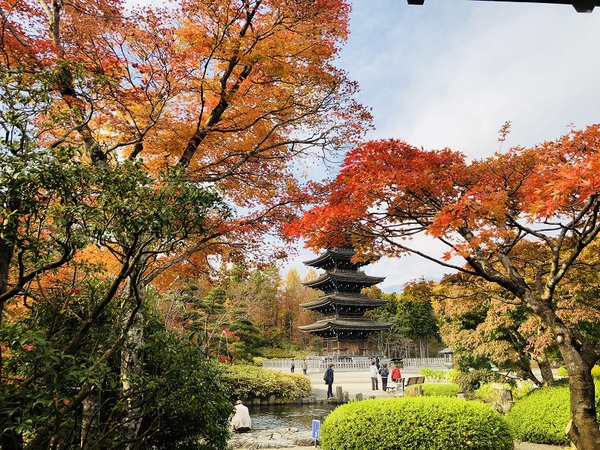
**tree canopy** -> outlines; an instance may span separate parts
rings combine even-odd
[[[569,436],[579,449],[591,449],[600,446],[591,369],[600,356],[597,336],[587,332],[589,324],[597,323],[600,306],[598,299],[582,293],[581,285],[573,285],[568,281],[582,277],[593,267],[597,270],[600,256],[594,249],[600,229],[600,125],[592,125],[583,130],[574,130],[554,141],[545,142],[530,148],[516,147],[482,160],[468,161],[462,153],[448,149],[424,150],[395,139],[366,142],[349,152],[327,198],[288,227],[291,234],[304,237],[310,247],[320,248],[351,242],[365,258],[375,255],[401,256],[407,253],[417,254],[447,268],[481,278],[504,289],[504,302],[521,305],[540,321],[540,327],[547,331],[556,344],[569,370],[571,386],[571,411],[573,423]],[[444,254],[429,253],[425,247],[412,247],[411,237],[425,233],[447,248]],[[504,127],[502,139],[508,130]],[[456,263],[461,258],[465,264]]]
[[[369,114],[353,99],[357,87],[333,62],[347,35],[349,6],[344,0],[248,0],[218,1],[181,0],[162,7],[127,8],[122,0],[0,0],[0,346],[0,411],[2,448],[133,447],[153,446],[150,437],[163,436],[172,410],[163,406],[169,400],[156,392],[186,371],[170,370],[158,361],[165,356],[184,367],[189,364],[199,384],[183,383],[182,388],[200,400],[190,414],[214,414],[214,425],[203,437],[197,428],[182,426],[174,447],[201,437],[207,448],[222,447],[229,407],[221,391],[203,403],[203,374],[212,374],[213,366],[197,362],[206,354],[174,339],[150,319],[165,292],[184,288],[226,263],[252,258],[257,265],[285,256],[283,249],[271,244],[283,224],[294,218],[310,195],[307,182],[298,175],[297,166],[302,159],[328,155],[360,137],[370,120]],[[162,334],[172,344],[162,352],[154,347],[155,337]],[[63,385],[53,384],[58,373],[69,367]],[[220,312],[215,298],[211,319]],[[254,332],[253,323],[238,332]],[[29,359],[27,364],[15,365],[19,358]],[[221,389],[217,378],[209,388]]]

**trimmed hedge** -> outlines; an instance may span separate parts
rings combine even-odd
[[[280,399],[291,401],[301,397],[307,397],[311,395],[312,389],[310,378],[301,374],[290,374],[272,370],[260,368],[252,365],[235,364],[231,365],[222,364],[222,379],[226,389],[232,399],[239,398],[250,399],[257,398],[266,399],[273,395]]]
[[[461,391],[460,387],[456,384],[452,383],[425,383],[418,385],[414,385],[407,388],[407,392],[418,389],[422,389],[422,395],[429,397],[433,396],[452,397],[456,397]],[[410,396],[410,392],[408,395]]]
[[[534,391],[529,395],[518,401],[514,405],[506,415],[507,420],[513,431],[517,440],[541,444],[564,445],[569,445],[570,441],[565,433],[566,427],[570,419],[569,403],[570,399],[569,386],[565,382],[558,385],[541,388]],[[596,382],[597,408],[599,402],[598,395],[600,383]]]
[[[409,398],[373,399],[358,402],[353,402],[337,407],[325,420],[321,430],[323,450],[399,450],[403,449],[418,450],[512,450],[514,446],[512,434],[508,425],[502,416],[487,405],[448,397],[413,397]]]

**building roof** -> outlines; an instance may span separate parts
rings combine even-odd
[[[560,4],[571,5],[575,8],[577,12],[592,12],[595,6],[600,5],[600,0],[474,0],[477,1],[498,1],[507,2],[530,3]],[[425,0],[408,0],[408,5],[423,5]]]
[[[366,287],[374,285],[383,281],[386,277],[375,277],[366,275],[364,272],[356,271],[341,271],[337,270],[327,272],[316,279],[311,281],[305,282],[303,284],[314,289],[318,289],[326,291],[331,287],[351,284],[357,286],[361,286]]]
[[[384,305],[389,301],[380,299],[374,299],[362,294],[357,294],[353,295],[349,293],[341,295],[341,294],[334,293],[327,295],[321,296],[314,301],[302,304],[300,306],[306,309],[315,309],[319,307],[330,303],[343,306],[367,306],[371,308],[375,308]]]
[[[344,331],[354,330],[371,331],[379,331],[388,329],[393,325],[390,323],[380,322],[376,322],[370,319],[363,318],[357,319],[341,319],[329,318],[320,320],[312,324],[298,327],[305,332],[315,332],[324,331],[332,329]]]
[[[328,268],[337,266],[360,267],[368,264],[368,261],[352,263],[352,257],[356,254],[356,250],[352,247],[333,247],[320,254],[315,258],[304,262],[305,265],[318,268]]]

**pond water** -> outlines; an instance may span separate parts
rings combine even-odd
[[[332,404],[320,404],[298,405],[292,405],[263,405],[259,406],[251,405],[249,409],[252,421],[252,428],[257,430],[266,429],[272,429],[292,427],[296,427],[300,429],[311,429],[312,420],[319,420],[323,422],[324,418],[337,406]]]

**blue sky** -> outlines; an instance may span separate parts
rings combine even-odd
[[[567,132],[569,123],[581,128],[600,121],[600,6],[591,14],[577,13],[571,5],[559,5],[453,0],[426,0],[423,6],[408,5],[406,0],[349,0],[353,7],[349,39],[337,62],[361,88],[359,100],[372,111],[376,129],[367,135],[367,139],[400,138],[416,146],[430,149],[447,147],[465,152],[470,158],[484,158],[499,150],[498,131],[505,121],[512,120],[512,131],[503,147],[530,146],[545,140],[552,140]],[[446,272],[441,267],[415,256],[398,260],[384,259],[364,269],[369,274],[387,277],[379,286],[386,292],[400,291],[404,282],[422,277],[438,279]],[[293,266],[303,277],[308,270],[301,262],[315,257],[314,253],[300,248],[299,256],[281,268],[283,276]],[[156,0],[129,0],[131,4],[157,4]],[[431,243],[423,238],[420,245],[430,249]]]
[[[367,139],[400,138],[418,147],[433,148],[447,147],[462,151],[473,158],[486,157],[499,150],[498,131],[505,121],[512,120],[512,131],[503,147],[529,146],[545,140],[552,140],[567,132],[570,123],[580,128],[600,121],[600,7],[592,14],[578,14],[572,6],[454,0],[426,0],[424,6],[409,6],[405,0],[353,0],[349,39],[340,57],[339,64],[361,87],[360,102],[371,108],[376,129],[368,134]],[[369,274],[387,277],[380,287],[387,292],[400,291],[404,282],[421,277],[440,278],[445,271],[433,263],[413,257],[396,260],[385,259],[364,269]],[[311,259],[315,254],[304,250],[283,272],[294,266],[302,276],[307,272],[300,261]],[[422,246],[431,245],[424,240]]]

